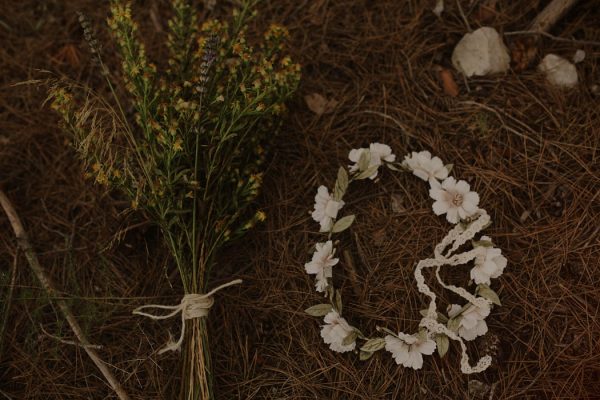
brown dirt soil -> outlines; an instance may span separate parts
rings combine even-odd
[[[542,39],[537,54],[553,52],[569,57],[580,47],[586,51],[586,60],[577,66],[581,85],[566,92],[548,86],[534,69],[465,81],[455,74],[459,96],[444,95],[438,67],[450,68],[451,50],[466,29],[455,2],[448,1],[441,20],[431,14],[432,1],[319,0],[315,1],[269,0],[260,7],[259,26],[276,20],[290,27],[292,53],[303,66],[303,82],[274,150],[261,202],[268,215],[267,222],[223,254],[221,267],[213,279],[216,284],[234,276],[244,279],[244,286],[221,292],[210,317],[215,382],[219,399],[475,399],[468,391],[469,381],[478,380],[493,386],[493,399],[600,399],[600,203],[599,192],[600,96],[598,92],[600,46]],[[490,334],[469,347],[474,358],[491,352],[495,362],[487,372],[469,377],[459,372],[459,352],[454,344],[446,358],[427,357],[422,371],[401,368],[383,351],[364,363],[354,354],[333,354],[319,338],[319,321],[302,310],[321,301],[304,269],[311,245],[320,238],[309,214],[318,184],[333,185],[338,166],[345,164],[348,150],[375,141],[389,143],[398,155],[426,148],[455,166],[454,175],[469,181],[495,222],[488,231],[509,260],[509,268],[494,285],[504,303],[489,316]],[[146,302],[178,302],[181,291],[165,252],[157,246],[159,235],[138,216],[124,213],[124,201],[82,179],[81,167],[57,125],[57,118],[43,103],[46,95],[43,85],[16,83],[49,77],[45,70],[99,87],[101,81],[83,41],[75,12],[81,9],[100,25],[108,10],[106,1],[2,1],[0,19],[0,184],[13,200],[44,266],[67,299],[92,342],[104,346],[100,352],[134,399],[173,399],[179,383],[179,354],[156,356],[155,351],[179,327],[131,317],[131,308]],[[369,335],[379,325],[395,330],[414,331],[426,299],[416,291],[412,273],[415,262],[432,254],[433,246],[450,227],[432,213],[425,185],[412,176],[384,172],[379,184],[361,183],[349,195],[348,205],[359,217],[351,232],[341,235],[340,248],[351,250],[356,272],[343,260],[336,268],[336,284],[343,289],[345,317]],[[5,218],[0,218],[0,297],[4,310],[15,264],[15,284],[0,347],[0,394],[7,399],[116,398],[82,350],[53,338],[73,339],[71,333],[30,272]],[[552,32],[556,37],[600,41],[598,3],[582,1]],[[548,1],[500,1],[486,23],[502,31],[523,30]],[[169,9],[166,0],[136,4],[148,44],[164,39],[149,16]],[[318,116],[309,110],[302,97],[315,92],[339,103],[331,113]],[[478,28],[479,2],[461,2],[470,26]],[[406,212],[392,209],[391,195],[399,195]],[[112,65],[119,65],[107,44],[105,49]],[[98,33],[103,43],[109,43],[104,28]],[[465,280],[465,274],[452,273],[452,278]]]

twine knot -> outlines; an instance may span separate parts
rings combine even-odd
[[[191,319],[207,317],[210,309],[214,303],[213,294],[224,288],[242,283],[242,279],[237,279],[217,287],[205,294],[200,294],[196,293],[184,295],[179,305],[170,306],[151,304],[141,306],[133,310],[133,314],[144,316],[156,320],[161,320],[173,317],[180,313],[182,323],[180,336],[177,342],[169,341],[157,354],[162,354],[168,351],[173,351],[180,350],[184,338],[185,330],[185,321]],[[152,314],[140,311],[147,308],[167,310],[171,310],[170,313],[163,315]]]

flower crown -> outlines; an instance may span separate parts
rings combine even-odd
[[[462,351],[461,371],[467,374],[481,372],[491,364],[491,357],[487,355],[481,358],[474,367],[470,365],[465,343],[485,334],[489,329],[484,319],[490,314],[493,304],[500,305],[499,297],[490,287],[491,279],[497,278],[504,272],[507,262],[500,249],[494,247],[489,236],[482,236],[473,241],[475,235],[490,225],[490,218],[486,211],[478,207],[479,195],[471,190],[468,182],[449,176],[453,165],[444,165],[440,158],[431,156],[428,151],[413,152],[398,163],[388,144],[372,143],[368,148],[352,149],[348,156],[352,163],[347,170],[340,166],[332,194],[325,185],[318,188],[312,218],[320,224],[320,232],[327,235],[327,241],[316,243],[311,261],[305,264],[305,271],[316,276],[316,291],[325,293],[329,303],[315,305],[305,311],[312,316],[325,317],[320,336],[331,349],[337,352],[355,351],[358,340],[364,341],[360,347],[360,359],[365,360],[381,349],[391,352],[397,364],[420,370],[423,364],[423,354],[430,355],[436,350],[442,358],[449,348],[450,339],[459,342]],[[414,274],[419,291],[430,298],[428,308],[423,310],[418,332],[413,334],[396,333],[380,326],[377,330],[385,333],[385,337],[368,337],[342,317],[342,301],[340,291],[332,286],[333,267],[339,263],[331,236],[347,229],[354,223],[355,215],[348,215],[338,218],[338,214],[345,204],[343,200],[350,183],[366,179],[375,180],[382,165],[394,171],[408,171],[430,184],[429,195],[434,201],[432,208],[436,215],[444,215],[454,227],[434,249],[434,257],[422,260],[416,266]],[[457,294],[467,302],[463,305],[453,304],[447,308],[447,316],[437,310],[436,295],[425,282],[422,271],[427,268],[433,268],[439,285]],[[441,266],[458,266],[471,262],[475,265],[470,269],[470,278],[477,285],[474,294],[463,288],[444,283],[439,274]],[[457,250],[469,241],[471,245],[469,250]]]

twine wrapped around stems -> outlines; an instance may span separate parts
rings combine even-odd
[[[143,305],[133,310],[133,314],[144,316],[156,320],[161,320],[168,319],[175,316],[180,313],[182,323],[180,336],[177,342],[169,341],[157,354],[162,354],[168,351],[173,351],[180,350],[184,338],[185,330],[185,321],[190,319],[206,317],[214,302],[213,294],[224,288],[242,283],[242,279],[237,279],[221,285],[213,289],[209,292],[205,294],[186,294],[178,305],[170,306],[154,304]],[[170,313],[163,315],[152,314],[140,311],[147,308],[155,309],[172,310]]]

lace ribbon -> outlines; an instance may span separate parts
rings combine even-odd
[[[441,286],[457,294],[474,305],[482,307],[489,307],[491,302],[485,298],[477,297],[460,287],[445,284],[439,275],[440,267],[446,265],[453,266],[462,265],[476,258],[476,250],[455,254],[458,248],[472,238],[489,224],[490,218],[484,209],[480,209],[478,218],[471,223],[466,229],[459,225],[455,226],[442,240],[435,248],[434,253],[435,257],[422,260],[418,263],[414,273],[417,284],[418,290],[430,298],[427,314],[421,321],[420,326],[425,327],[430,334],[434,333],[443,334],[460,343],[462,351],[461,364],[461,371],[466,374],[482,372],[491,365],[491,357],[487,355],[481,358],[474,367],[470,366],[465,344],[462,338],[437,321],[437,312],[436,295],[425,282],[422,270],[426,268],[435,268],[436,277]],[[450,245],[450,249],[444,252]]]

